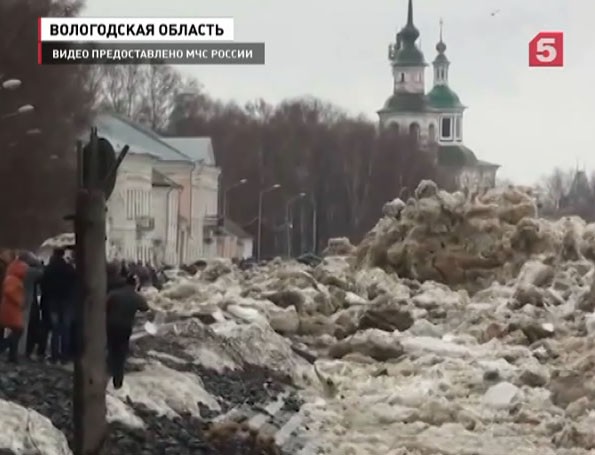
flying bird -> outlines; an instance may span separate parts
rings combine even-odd
[[[498,10],[495,10],[490,13],[491,16],[493,17],[500,12],[499,8]]]

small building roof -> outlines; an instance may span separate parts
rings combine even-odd
[[[251,235],[238,224],[226,217],[221,224],[222,217],[215,215],[205,217],[205,223],[204,228],[206,229],[205,233],[206,232],[214,233],[218,231],[220,236],[222,232],[234,236],[240,239],[251,239],[254,237]]]
[[[95,119],[95,123],[100,137],[104,137],[109,140],[117,151],[125,145],[129,145],[132,153],[146,154],[165,161],[184,161],[188,162],[192,161],[190,157],[164,141],[154,132],[120,115],[111,113],[100,113]]]
[[[212,141],[210,137],[163,137],[162,140],[178,150],[195,162],[202,162],[209,166],[215,166],[215,158],[213,150]]]
[[[467,166],[474,166],[478,164],[478,159],[472,150],[461,144],[455,145],[442,145],[438,146],[437,154],[438,164],[444,166],[462,167]]]
[[[499,164],[493,163],[486,161],[482,160],[478,160],[477,165],[479,167],[490,168],[488,167],[494,168],[498,168],[502,166]]]
[[[152,171],[152,186],[157,187],[180,188],[182,186],[178,184],[165,175],[154,169]]]
[[[224,229],[233,235],[241,239],[252,239],[252,236],[239,225],[228,218],[226,218],[224,222]]]

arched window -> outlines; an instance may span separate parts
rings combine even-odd
[[[436,128],[434,124],[433,123],[429,125],[428,135],[429,137],[429,141],[431,142],[435,142],[436,140]]]
[[[391,134],[396,134],[397,136],[400,132],[400,127],[398,123],[399,122],[394,121],[389,124],[388,129]]]
[[[419,139],[420,131],[420,127],[418,123],[414,122],[410,124],[409,130],[409,134],[414,137],[414,138]]]

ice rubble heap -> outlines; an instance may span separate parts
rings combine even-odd
[[[315,267],[279,260],[243,271],[224,261],[214,261],[194,277],[179,272],[161,292],[147,291],[161,323],[191,318],[194,334],[182,331],[186,354],[207,368],[223,370],[244,362],[291,374],[305,402],[300,411],[304,429],[320,448],[331,454],[433,455],[586,454],[595,450],[595,273],[595,226],[573,217],[550,221],[538,218],[535,202],[529,190],[515,187],[496,189],[474,196],[440,191],[433,182],[423,181],[409,201],[395,200],[384,205],[382,218],[356,248],[343,238],[330,241],[323,262]],[[180,409],[199,399],[206,408],[216,409],[219,402],[208,394],[198,376],[174,374],[162,363],[167,354],[153,355],[152,378],[140,372],[128,382],[130,389],[122,393],[132,400],[173,415],[183,410],[200,415],[201,408]],[[127,410],[124,397],[110,391],[111,412],[130,425],[143,425]],[[316,357],[317,370],[334,386],[331,394],[302,356]],[[188,395],[177,397],[176,384]]]

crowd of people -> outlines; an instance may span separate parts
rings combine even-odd
[[[67,364],[75,358],[78,346],[75,312],[80,296],[75,262],[63,248],[56,248],[46,265],[31,253],[5,250],[0,255],[0,282],[2,286],[0,304],[0,352],[7,354],[8,363],[18,363],[21,353],[29,360],[48,361],[54,364],[58,363]],[[149,306],[143,296],[138,292],[143,285],[161,286],[153,268],[139,264],[109,263],[107,269],[106,332],[107,337],[106,356],[109,371],[115,388],[120,388],[123,384],[125,364],[136,313],[149,311]]]

